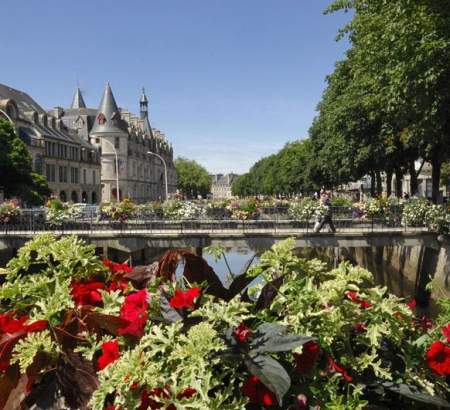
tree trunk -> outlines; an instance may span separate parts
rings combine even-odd
[[[370,191],[371,197],[375,197],[375,174],[372,170],[370,173],[371,182],[370,187]]]
[[[402,187],[403,173],[400,168],[398,168],[395,170],[396,182],[395,186],[396,194],[397,198],[402,198]]]
[[[389,171],[386,171],[386,182],[387,186],[386,189],[386,193],[388,198],[391,196],[392,192],[392,182],[393,174],[391,170],[387,170]]]
[[[378,197],[381,196],[383,190],[382,187],[382,181],[381,172],[377,170],[375,174],[376,176],[376,192]]]
[[[436,154],[432,159],[431,163],[432,167],[432,201],[436,204],[441,201],[440,194],[440,186],[441,168],[442,162]]]
[[[411,161],[409,165],[410,183],[410,190],[411,196],[412,196],[418,193],[418,174],[415,169],[415,161]]]

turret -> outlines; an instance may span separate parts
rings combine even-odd
[[[80,90],[78,86],[77,88],[74,95],[72,103],[70,108],[75,109],[86,108],[86,106]]]
[[[121,119],[121,115],[110,86],[109,81],[105,87],[104,93],[98,110],[96,116],[93,127],[91,131],[91,135],[96,134],[122,133],[127,132],[125,123]]]

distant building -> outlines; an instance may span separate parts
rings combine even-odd
[[[148,111],[148,99],[143,89],[139,103],[140,107],[140,116],[134,116],[128,111],[118,107],[109,83],[107,83],[98,109],[87,108],[80,90],[76,90],[70,109],[57,107],[51,111],[57,118],[61,119],[66,126],[77,130],[79,136],[101,152],[101,170],[102,200],[107,202],[115,200],[117,196],[116,181],[118,172],[119,182],[119,195],[121,199],[125,197],[137,202],[163,199],[165,190],[164,183],[164,166],[161,160],[154,155],[147,154],[149,151],[159,155],[165,160],[167,166],[168,180],[168,192],[176,192],[176,174],[173,162],[173,149],[162,132],[150,126]],[[116,168],[114,148],[118,156],[118,170]]]
[[[224,175],[222,174],[211,175],[212,181],[211,189],[212,199],[228,199],[232,197],[232,193],[231,188],[233,183],[239,175],[232,173]]]
[[[107,83],[99,108],[87,108],[80,90],[76,90],[70,109],[57,107],[47,112],[25,93],[7,86],[0,84],[0,108],[12,120],[18,134],[26,143],[32,158],[34,171],[46,177],[53,195],[64,201],[92,203],[115,200],[117,196],[116,184],[117,174],[119,181],[119,194],[121,199],[125,197],[140,202],[164,198],[164,164],[157,156],[162,157],[167,166],[168,192],[176,192],[176,173],[173,161],[173,149],[162,132],[151,127],[148,116],[148,99],[143,90],[139,103],[140,107],[140,116],[134,116],[126,110],[118,108],[109,83]],[[118,171],[116,167],[114,149],[118,157]],[[6,116],[0,112],[0,118]]]
[[[12,121],[18,134],[26,144],[32,158],[33,171],[46,176],[53,195],[65,201],[96,203],[101,200],[101,192],[100,179],[101,173],[100,156],[98,150],[86,140],[78,135],[76,131],[68,128],[61,119],[49,114],[27,94],[0,83],[0,109],[5,112]],[[0,111],[0,117],[4,116]]]

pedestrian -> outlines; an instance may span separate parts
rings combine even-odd
[[[335,233],[336,231],[335,227],[332,220],[332,213],[331,200],[330,196],[326,192],[325,194],[321,196],[321,200],[320,200],[325,209],[325,213],[324,214],[320,219],[316,221],[316,224],[314,228],[314,232],[318,232],[322,229],[325,224],[328,224],[332,232]]]

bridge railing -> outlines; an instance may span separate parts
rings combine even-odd
[[[312,216],[303,220],[297,220],[290,218],[287,209],[279,208],[262,209],[255,219],[240,220],[231,218],[228,214],[204,215],[194,219],[174,220],[164,219],[163,215],[151,212],[138,212],[131,218],[121,221],[114,221],[106,219],[101,219],[98,209],[90,208],[88,212],[81,213],[78,218],[66,219],[58,221],[47,221],[44,210],[22,210],[21,214],[8,222],[0,223],[0,232],[4,234],[15,232],[24,232],[37,233],[45,231],[56,231],[60,233],[87,233],[95,231],[147,232],[151,233],[216,232],[229,232],[233,231],[252,232],[265,231],[269,230],[275,232],[313,232],[318,218]],[[352,209],[347,207],[332,207],[332,219],[337,232],[368,232],[394,230],[410,231],[425,228],[425,225],[417,227],[406,226],[402,224],[402,210],[398,207],[392,207],[386,214],[361,217]],[[329,227],[326,224],[322,231],[327,231]]]

